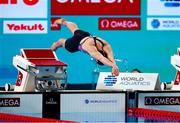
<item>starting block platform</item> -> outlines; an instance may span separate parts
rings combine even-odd
[[[21,49],[20,54],[13,57],[13,65],[17,68],[18,72],[17,80],[15,85],[11,88],[9,84],[6,90],[13,90],[17,92],[24,92],[43,91],[56,91],[61,90],[65,88],[67,84],[67,64],[64,63],[58,59],[55,53],[55,52],[50,49]],[[63,88],[62,83],[64,83],[64,87]]]

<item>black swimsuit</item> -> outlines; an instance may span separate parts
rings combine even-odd
[[[65,43],[65,49],[72,53],[79,51],[83,51],[82,46],[82,45],[87,39],[84,40],[84,42],[82,42],[82,44],[80,44],[81,40],[85,38],[85,37],[89,37],[90,35],[92,38],[91,34],[88,32],[86,32],[82,30],[77,30],[73,33],[75,34],[70,38],[67,39]],[[95,37],[93,37],[95,45],[96,47],[97,45],[96,41],[99,41],[102,45],[102,50],[100,51],[99,51],[103,56],[107,58],[107,54],[103,49],[104,45],[104,43],[99,39]],[[100,65],[105,65],[99,61],[96,62]],[[86,52],[85,50],[84,52]]]
[[[89,32],[86,32],[82,30],[77,30],[73,33],[75,34],[70,38],[67,39],[65,43],[65,49],[72,53],[79,51],[79,48],[78,48],[82,39],[91,35],[90,34]]]

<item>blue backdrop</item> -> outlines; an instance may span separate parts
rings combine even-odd
[[[95,35],[102,37],[106,40],[111,44],[116,58],[129,60],[128,61],[127,65],[130,72],[133,68],[137,68],[144,72],[151,73],[160,73],[160,81],[170,81],[174,79],[175,74],[175,70],[170,63],[170,56],[176,53],[180,43],[178,37],[180,33],[179,31],[149,31],[146,29],[147,9],[147,1],[143,0],[141,2],[141,30],[137,31],[102,31],[98,30],[98,17],[107,17],[105,16],[59,16],[75,22],[79,25],[79,27],[88,31]],[[19,54],[21,48],[49,48],[53,42],[58,40],[60,38],[66,38],[72,35],[64,26],[60,31],[50,31],[50,23],[49,25],[48,34],[3,34],[3,30],[4,29],[0,28],[0,85],[4,85],[6,82],[15,83],[17,72],[16,68],[12,64],[12,60],[13,56]],[[56,53],[57,53],[59,59],[64,62],[68,64],[68,82],[73,84],[86,83],[92,83],[92,71],[94,70],[95,66],[94,62],[90,60],[89,56],[80,52],[73,54],[69,53],[63,49],[58,49]],[[117,63],[123,73],[126,71],[126,65],[123,63]],[[50,5],[48,5],[48,19],[50,22]],[[4,26],[3,25],[3,20],[9,20],[7,19],[0,19],[0,27]],[[103,70],[110,71],[109,68],[104,67]],[[129,17],[127,16],[115,16],[118,17]],[[15,20],[21,20],[20,18]],[[112,16],[107,16],[110,17],[114,17]]]

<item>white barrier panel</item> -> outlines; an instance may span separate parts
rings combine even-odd
[[[14,114],[24,115],[29,116],[42,117],[42,94],[16,94],[18,93],[10,94],[3,93],[1,94],[0,95],[0,112]]]
[[[125,122],[126,102],[126,94],[122,92],[123,93],[85,93],[65,94],[61,94],[61,112],[61,119],[66,120],[66,119],[81,122],[86,122],[84,121],[93,122]]]
[[[150,109],[155,110],[169,111],[176,112],[180,112],[180,106],[179,108],[180,102],[180,93],[179,91],[165,92],[164,91],[160,92],[156,92],[150,91],[152,92],[140,92],[136,93],[138,94],[137,98],[138,97],[137,101],[138,103],[138,108]],[[138,121],[142,121],[144,120],[139,118]]]
[[[98,90],[161,90],[159,79],[159,75],[156,73],[120,73],[120,75],[118,76],[111,76],[113,75],[109,72],[100,72],[96,88]]]

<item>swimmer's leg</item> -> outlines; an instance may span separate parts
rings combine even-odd
[[[59,19],[55,21],[55,23],[67,26],[67,27],[74,35],[74,32],[78,29],[79,29],[77,25],[78,24],[76,24],[73,22],[68,21],[62,18],[63,19]]]
[[[51,49],[55,51],[56,50],[58,49],[56,48],[65,47],[65,45],[66,39],[59,39],[58,41],[53,43],[51,47]]]

